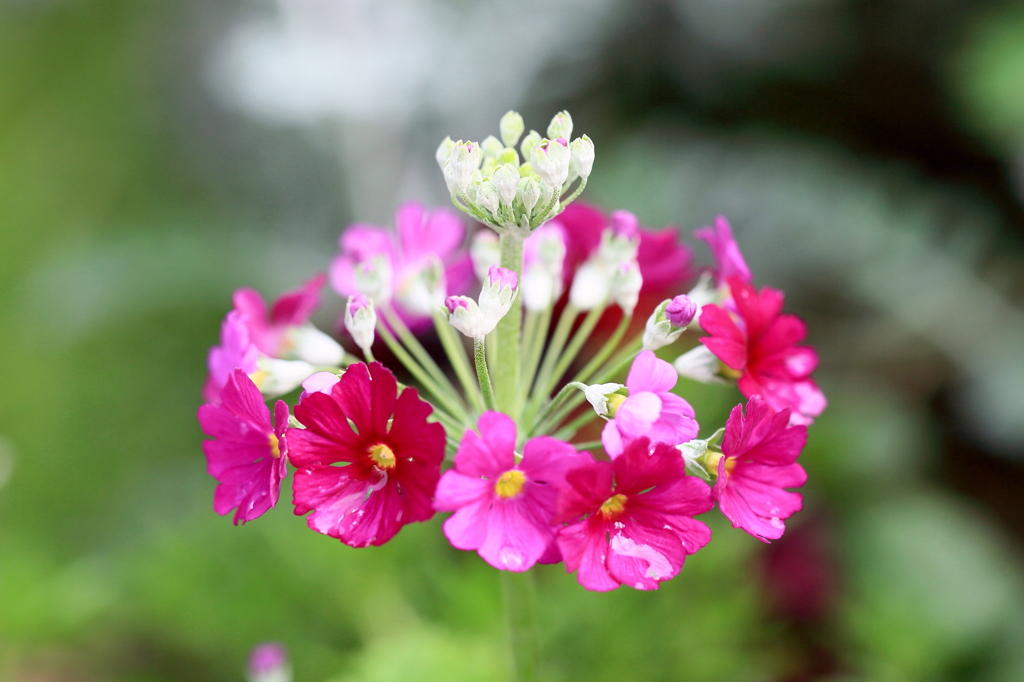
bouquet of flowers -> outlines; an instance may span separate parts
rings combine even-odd
[[[321,273],[267,307],[257,291],[239,289],[209,357],[209,374],[199,415],[209,473],[218,481],[213,509],[244,524],[275,506],[291,464],[294,513],[305,516],[309,528],[357,548],[389,542],[405,525],[451,511],[442,528],[453,547],[473,552],[505,575],[518,678],[533,679],[535,663],[528,570],[537,563],[563,563],[586,590],[653,589],[680,573],[686,558],[710,542],[710,529],[696,518],[716,506],[736,527],[765,542],[782,537],[786,519],[801,509],[805,473],[798,461],[809,425],[827,403],[811,376],[818,362],[801,319],[783,312],[783,293],[757,287],[724,217],[694,233],[712,252],[716,265],[688,284],[690,255],[673,230],[650,232],[627,210],[606,217],[594,208],[571,204],[585,188],[594,163],[594,143],[585,135],[572,139],[573,122],[567,111],[555,115],[543,137],[510,111],[500,121],[499,135],[480,142],[443,140],[436,156],[455,207],[483,225],[468,242],[458,212],[406,203],[397,210],[396,231],[356,224],[344,231],[328,277],[333,289],[346,299],[343,325],[362,361],[309,322],[327,278]],[[703,439],[692,405],[674,392],[679,376],[702,382],[734,383],[746,399],[733,409],[724,425]],[[417,336],[432,325],[448,363],[439,362]],[[403,369],[408,386],[373,356],[379,342]],[[641,329],[632,319],[642,297],[659,301]],[[683,338],[693,346],[669,362],[658,357]],[[277,400],[272,415],[265,401],[300,388],[295,405]],[[618,315],[617,326],[600,334],[601,325]]]

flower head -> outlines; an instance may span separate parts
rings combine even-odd
[[[288,444],[285,431],[288,425],[288,406],[282,401],[276,402],[274,419],[277,426],[271,424],[270,413],[259,390],[242,369],[233,369],[219,395],[219,404],[205,404],[199,408],[198,419],[205,434],[215,438],[203,443],[209,472],[218,482],[214,498],[214,510],[223,516],[237,508],[234,518],[235,525],[257,518],[277,503],[281,481],[287,473]]]
[[[702,481],[686,474],[684,461],[676,449],[662,444],[652,446],[645,437],[629,444],[620,457],[610,462],[598,461],[570,470],[566,475],[566,486],[559,498],[555,522],[570,524],[558,531],[557,540],[568,571],[578,571],[577,580],[588,589],[598,591],[614,590],[622,583],[643,590],[657,589],[660,582],[674,577],[681,569],[687,555],[696,552],[710,540],[710,530],[692,517],[710,510],[713,505],[710,488]]]
[[[517,463],[515,454],[516,426],[510,417],[496,412],[485,412],[478,421],[479,435],[467,430],[454,461],[455,467],[444,474],[437,488],[435,506],[436,510],[456,512],[444,523],[444,531],[452,545],[462,550],[476,550],[483,559],[496,568],[513,571],[526,571],[538,561],[552,563],[559,560],[551,522],[555,514],[558,491],[562,488],[566,471],[573,466],[592,461],[588,453],[579,453],[569,444],[550,437],[537,437],[526,442],[521,460]]]
[[[377,317],[372,300],[361,294],[349,296],[346,306],[344,318],[344,325],[356,344],[365,352],[371,348],[375,338],[375,329],[377,321]]]
[[[621,455],[630,442],[642,438],[648,439],[652,444],[663,443],[672,446],[689,441],[697,435],[698,427],[692,407],[682,398],[670,392],[678,378],[676,372],[669,363],[657,358],[653,352],[648,350],[640,353],[634,361],[627,377],[626,386],[629,392],[628,396],[619,406],[602,431],[602,443],[606,451],[613,459]]]
[[[286,649],[280,643],[272,642],[255,646],[250,654],[247,672],[249,682],[291,682],[292,677]]]
[[[783,292],[766,287],[759,292],[749,283],[735,277],[728,280],[736,310],[735,316],[718,305],[706,305],[701,312],[701,325],[710,336],[700,338],[702,343],[727,366],[739,373],[738,386],[746,397],[760,395],[774,411],[791,408],[791,423],[808,424],[825,409],[827,403],[824,395],[810,376],[819,361],[812,347],[796,345],[806,337],[806,326],[797,316],[782,313]]]
[[[783,521],[802,508],[802,496],[784,489],[802,486],[806,480],[806,472],[796,461],[806,442],[807,432],[806,425],[789,426],[789,410],[775,413],[764,400],[755,394],[748,400],[745,416],[742,404],[735,407],[727,420],[722,447],[722,456],[717,465],[718,476],[713,493],[723,514],[738,528],[765,542],[781,537],[786,529]]]
[[[645,350],[656,350],[672,343],[679,337],[692,320],[697,310],[696,304],[686,295],[678,295],[672,299],[666,300],[657,306],[647,321],[642,339],[642,345]]]
[[[251,340],[261,352],[269,357],[291,359],[296,358],[296,342],[301,340],[295,332],[308,325],[309,319],[320,303],[319,292],[326,280],[326,275],[317,274],[299,288],[279,296],[268,311],[263,298],[256,290],[249,288],[238,289],[233,296],[234,309],[248,328]],[[340,360],[340,351],[336,361],[322,364],[337,364]]]
[[[319,392],[310,393],[295,407],[295,416],[305,428],[293,428],[288,431],[291,461],[297,469],[293,484],[295,512],[298,516],[312,511],[306,522],[313,529],[355,547],[387,543],[405,524],[428,519],[434,514],[431,498],[440,475],[440,466],[444,456],[445,436],[442,425],[426,421],[433,408],[420,399],[416,390],[408,387],[398,396],[396,378],[381,363],[373,362],[368,366],[360,362],[349,366],[329,395]]]
[[[234,309],[226,317],[221,326],[220,345],[210,349],[207,362],[209,374],[203,389],[203,398],[211,404],[219,401],[221,392],[235,368],[242,369],[247,375],[257,371],[260,351],[252,341],[249,329],[242,314]]]

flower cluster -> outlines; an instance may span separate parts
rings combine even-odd
[[[825,398],[811,376],[818,362],[800,319],[782,312],[782,292],[754,287],[752,274],[724,217],[694,234],[709,245],[716,266],[694,277],[691,254],[674,229],[651,231],[628,211],[603,212],[571,202],[584,187],[594,164],[593,143],[585,136],[569,141],[574,124],[566,111],[554,116],[544,137],[525,130],[521,116],[510,111],[500,122],[500,140],[442,142],[437,158],[456,206],[485,225],[468,239],[457,212],[409,203],[398,208],[395,230],[356,224],[344,232],[329,275],[333,289],[346,299],[342,325],[364,362],[310,324],[326,276],[318,275],[267,309],[258,293],[240,289],[209,357],[209,376],[199,414],[209,472],[218,482],[213,508],[243,524],[275,506],[291,466],[292,505],[312,529],[356,548],[387,543],[407,524],[451,512],[442,527],[453,548],[475,552],[496,569],[522,573],[538,563],[563,563],[588,590],[653,589],[679,573],[687,557],[708,544],[712,532],[697,517],[717,507],[734,526],[765,542],[782,537],[787,519],[800,510],[806,473],[798,462],[811,422],[825,409]],[[734,408],[723,426],[704,440],[694,407],[676,391],[679,378],[735,385],[747,400]],[[278,400],[273,423],[264,398],[299,389],[293,408]],[[441,364],[420,338],[431,326],[448,362]],[[398,363],[415,386],[403,386],[374,354]],[[657,356],[678,344],[691,346],[671,363]]]

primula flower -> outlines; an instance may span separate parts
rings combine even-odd
[[[420,203],[408,202],[399,207],[396,213],[397,235],[388,229],[362,224],[352,225],[343,232],[340,239],[341,253],[331,262],[330,277],[332,286],[342,296],[361,294],[373,297],[377,306],[389,304],[392,291],[397,301],[396,310],[412,325],[427,323],[436,306],[442,305],[447,294],[460,293],[470,285],[473,273],[470,259],[461,249],[465,230],[458,214],[442,207],[428,212]],[[375,275],[386,279],[375,293],[367,290],[359,279],[366,268],[376,268]]]
[[[730,224],[723,216],[716,216],[714,227],[706,226],[694,231],[694,237],[705,242],[711,251],[716,261],[717,267],[714,272],[716,284],[720,287],[731,278],[735,277],[746,283],[752,282],[752,275],[733,236]]]
[[[257,372],[260,352],[251,339],[249,328],[240,312],[230,311],[221,325],[220,345],[210,349],[207,362],[209,373],[203,388],[203,398],[209,403],[217,403],[220,399],[221,390],[227,383],[235,368],[242,369],[246,375]]]
[[[740,528],[761,541],[780,538],[786,529],[783,520],[802,509],[802,496],[783,489],[803,486],[807,477],[805,471],[796,461],[806,442],[807,432],[806,425],[789,426],[789,409],[775,413],[763,399],[756,395],[749,398],[744,416],[743,405],[736,405],[727,420],[722,446],[722,455],[717,465],[718,476],[713,492],[721,510],[736,528]]]
[[[745,397],[760,395],[774,411],[791,409],[791,424],[809,424],[825,409],[827,403],[824,395],[810,376],[819,361],[812,347],[796,345],[806,337],[806,326],[797,316],[782,313],[783,295],[781,291],[765,287],[759,292],[749,283],[735,277],[728,280],[734,302],[736,318],[719,305],[708,305],[703,308],[700,323],[709,336],[701,338],[702,343],[729,368],[739,373],[738,386]]]
[[[578,582],[591,591],[609,591],[623,584],[644,590],[657,589],[660,582],[674,577],[681,569],[687,555],[694,553],[710,541],[710,529],[692,517],[710,510],[713,505],[710,487],[698,478],[686,475],[685,464],[677,449],[657,443],[651,453],[647,438],[641,438],[629,444],[621,456],[611,462],[598,461],[570,470],[566,476],[566,486],[559,498],[556,523],[571,523],[557,532],[557,541],[568,571],[578,571]]]
[[[214,498],[214,510],[224,516],[237,507],[233,522],[237,525],[255,519],[277,504],[281,480],[287,475],[288,446],[285,433],[289,419],[288,405],[282,401],[276,402],[274,418],[276,426],[271,424],[270,413],[259,390],[242,369],[233,369],[219,395],[219,404],[206,404],[199,408],[198,419],[205,434],[216,439],[202,443],[210,473],[218,482]]]
[[[551,522],[555,514],[558,492],[564,484],[565,473],[570,468],[591,460],[589,453],[579,453],[568,443],[549,437],[537,437],[526,442],[521,461],[515,459],[516,427],[511,417],[490,411],[481,415],[478,424],[479,435],[469,430],[465,433],[454,461],[454,468],[443,475],[438,486],[434,506],[438,511],[456,511],[444,524],[444,533],[457,549],[476,550],[482,559],[496,568],[513,571],[526,571],[538,561],[553,563],[559,560]]]
[[[305,326],[320,303],[319,291],[326,280],[326,276],[318,273],[298,289],[285,293],[275,300],[269,312],[262,296],[256,290],[248,288],[237,289],[233,297],[234,310],[238,312],[248,328],[251,339],[261,353],[274,358],[280,358],[288,356],[296,341],[295,335],[290,333],[296,328]]]
[[[692,407],[682,398],[670,392],[678,380],[678,376],[671,364],[656,357],[652,351],[642,351],[634,361],[627,377],[626,384],[629,394],[610,414],[613,418],[606,423],[602,433],[602,443],[607,453],[613,458],[619,457],[630,441],[646,436],[652,443],[664,443],[672,446],[689,441],[697,435],[698,427]]]
[[[311,528],[354,547],[385,544],[407,523],[429,519],[434,513],[431,499],[438,480],[445,447],[445,431],[440,424],[426,422],[433,408],[419,397],[415,388],[405,388],[399,396],[394,375],[378,362],[351,364],[328,394],[310,391],[295,408],[295,417],[305,427],[288,429],[290,457],[296,471],[293,486],[295,515],[313,512],[306,520]]]

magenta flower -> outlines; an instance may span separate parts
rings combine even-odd
[[[207,403],[219,403],[221,390],[227,383],[230,376],[236,368],[241,369],[248,375],[257,371],[257,363],[260,351],[251,339],[250,332],[241,313],[232,310],[226,317],[221,328],[220,345],[210,349],[208,356],[208,377],[203,388],[203,398]]]
[[[247,669],[248,677],[250,682],[285,682],[291,679],[290,668],[287,651],[281,643],[269,642],[254,647],[250,654]]]
[[[306,523],[313,529],[355,547],[386,544],[405,524],[429,519],[434,513],[431,499],[438,481],[445,448],[445,431],[440,424],[426,422],[433,408],[419,397],[415,389],[407,388],[398,396],[395,376],[377,361],[367,365],[360,363],[350,365],[329,393],[311,392],[295,407],[295,416],[305,428],[288,429],[290,458],[296,470],[293,486],[293,500],[296,516],[312,512]]]
[[[288,446],[285,432],[289,418],[288,406],[282,401],[276,402],[274,418],[276,426],[271,424],[270,413],[259,390],[242,369],[233,369],[219,395],[220,404],[205,404],[199,408],[198,419],[205,434],[216,439],[202,443],[210,474],[218,481],[214,499],[214,510],[224,516],[237,507],[234,519],[235,525],[257,518],[277,504],[281,481],[287,474]]]
[[[537,562],[552,563],[560,560],[551,523],[555,513],[558,493],[563,486],[566,470],[591,460],[589,453],[577,453],[573,446],[550,437],[532,438],[524,445],[522,461],[515,461],[516,425],[506,414],[490,411],[481,415],[478,424],[479,435],[469,430],[465,433],[454,461],[455,467],[443,475],[437,488],[434,506],[437,510],[456,512],[444,523],[444,533],[455,548],[475,551],[494,568],[513,571],[526,571]]]
[[[734,238],[729,222],[722,216],[716,216],[714,227],[706,226],[694,231],[694,237],[706,242],[716,260],[715,281],[717,285],[721,286],[731,278],[735,277],[746,283],[752,282],[752,275]]]
[[[419,203],[407,202],[399,207],[396,213],[397,238],[391,230],[364,224],[354,224],[343,232],[340,239],[341,253],[331,262],[330,277],[333,288],[342,296],[368,293],[366,283],[360,284],[360,269],[369,266],[376,268],[376,275],[388,281],[379,283],[376,303],[381,306],[387,303],[393,294],[397,300],[396,308],[409,323],[429,321],[435,297],[442,303],[447,294],[460,294],[469,287],[473,279],[472,262],[462,248],[464,229],[458,214],[446,207],[428,211]]]
[[[795,424],[810,424],[828,405],[825,396],[810,377],[818,362],[817,354],[811,347],[796,345],[806,337],[806,326],[797,316],[782,313],[783,292],[766,287],[759,292],[749,283],[735,277],[728,280],[736,312],[732,313],[717,305],[706,305],[702,310],[700,324],[710,336],[700,338],[703,344],[727,366],[739,373],[738,386],[745,397],[760,395],[774,411],[791,410],[790,421]]]
[[[681,569],[687,555],[694,553],[710,541],[710,529],[692,517],[711,510],[713,503],[709,486],[695,477],[686,475],[684,461],[675,448],[657,443],[651,453],[649,440],[642,438],[630,443],[620,457],[610,462],[598,461],[570,470],[566,476],[567,484],[559,498],[556,523],[571,523],[557,532],[557,540],[568,572],[578,571],[577,581],[589,590],[606,591],[616,589],[621,583],[645,590],[657,589],[660,582],[674,577]]]
[[[684,328],[691,323],[697,312],[697,307],[694,301],[684,294],[681,294],[674,297],[668,304],[665,309],[665,316],[672,325],[676,327]]]
[[[688,247],[680,243],[678,230],[673,227],[656,230],[640,227],[635,215],[625,211],[616,211],[610,220],[598,209],[575,201],[559,214],[557,221],[563,230],[566,245],[565,268],[566,282],[570,282],[577,268],[587,260],[599,247],[602,231],[609,226],[618,234],[631,237],[634,230],[640,235],[640,241],[637,258],[643,280],[641,295],[655,297],[660,300],[678,290],[691,277],[690,264],[693,255]]]
[[[740,528],[763,542],[781,537],[786,529],[783,520],[802,509],[802,496],[783,489],[803,486],[807,477],[805,471],[796,461],[806,443],[807,429],[804,425],[789,426],[789,409],[775,413],[764,400],[755,394],[748,400],[745,416],[742,405],[736,405],[728,418],[722,445],[722,457],[718,463],[718,476],[713,492],[721,510],[736,528]]]
[[[268,313],[263,297],[255,289],[243,288],[236,291],[233,297],[234,308],[248,327],[251,340],[261,352],[270,357],[278,358],[286,355],[288,340],[285,335],[290,327],[305,325],[320,303],[319,291],[326,280],[326,276],[318,273],[298,289],[286,293],[277,298]]]
[[[670,363],[657,358],[651,350],[644,350],[636,357],[627,376],[626,386],[630,394],[618,407],[602,431],[602,443],[606,451],[613,459],[619,456],[631,441],[645,437],[652,443],[664,443],[672,446],[692,440],[699,431],[692,407],[682,398],[670,392],[678,380],[678,375]]]

